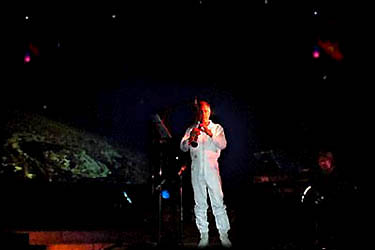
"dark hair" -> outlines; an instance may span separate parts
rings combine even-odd
[[[328,151],[320,151],[318,154],[318,160],[324,158],[322,159],[326,159],[332,162],[333,165],[334,161],[334,158],[332,152]]]
[[[211,109],[211,106],[208,102],[204,100],[200,100],[199,103],[199,107],[204,106],[202,105],[206,105],[210,107]]]

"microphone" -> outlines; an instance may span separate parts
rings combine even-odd
[[[165,184],[166,180],[167,179],[163,179],[159,184],[159,185],[155,187],[155,190],[160,190],[163,184]]]

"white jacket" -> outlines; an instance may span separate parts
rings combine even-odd
[[[199,122],[193,126],[189,127],[186,131],[184,136],[181,141],[180,146],[181,150],[186,152],[190,149],[190,154],[192,161],[192,166],[205,166],[205,168],[210,168],[210,171],[218,171],[218,166],[217,161],[220,156],[221,150],[226,149],[227,142],[225,137],[224,130],[221,125],[213,123],[210,119],[208,127],[213,134],[212,138],[202,131],[198,137],[198,145],[195,149],[188,144],[188,140],[190,136],[192,129],[198,126]]]

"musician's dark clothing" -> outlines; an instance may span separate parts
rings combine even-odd
[[[331,173],[325,173],[318,168],[317,170],[312,172],[310,179],[311,188],[305,199],[304,204],[308,207],[308,211],[310,219],[311,236],[313,237],[313,241],[321,247],[329,248],[329,246],[337,245],[341,239],[343,231],[347,227],[345,220],[348,215],[348,204],[345,202],[350,202],[348,195],[351,191],[352,187],[342,173],[340,173],[336,167]]]

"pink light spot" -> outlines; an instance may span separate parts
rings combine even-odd
[[[32,60],[31,59],[30,55],[26,54],[24,58],[24,63],[28,63]]]
[[[313,54],[313,58],[319,58],[320,55],[319,51],[314,51]]]

